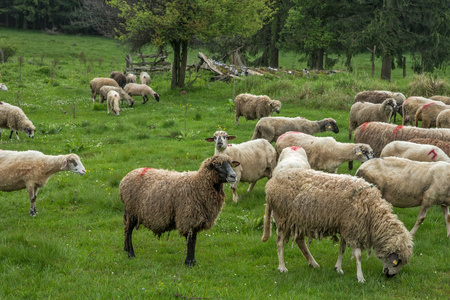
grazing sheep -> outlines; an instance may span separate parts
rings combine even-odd
[[[367,102],[357,102],[352,105],[350,110],[349,125],[349,140],[351,140],[352,133],[354,129],[365,122],[376,121],[389,123],[392,116],[395,112],[397,104],[394,98],[388,98],[380,104],[375,104]]]
[[[118,116],[119,114],[120,116],[120,109],[119,105],[120,97],[118,92],[114,91],[109,91],[107,95],[107,112],[109,115],[111,109],[112,111],[112,112]]]
[[[30,210],[29,215],[36,216],[36,200],[38,189],[44,187],[51,176],[60,171],[70,171],[84,176],[86,171],[77,154],[60,155],[56,156],[46,155],[40,152],[31,150],[27,151],[14,151],[2,150],[0,153],[0,190],[8,192],[26,188],[28,192],[30,201]]]
[[[270,178],[273,170],[275,168],[277,156],[274,148],[267,140],[263,139],[252,140],[239,144],[228,144],[228,140],[233,140],[236,136],[230,136],[224,131],[216,131],[212,137],[204,139],[208,142],[215,142],[215,147],[214,154],[216,155],[222,153],[228,155],[234,160],[239,161],[240,165],[235,169],[236,175],[236,181],[230,185],[233,193],[233,201],[237,203],[239,198],[236,190],[239,182],[249,182],[248,192],[252,191],[257,181],[265,177]]]
[[[389,143],[395,140],[409,141],[414,138],[428,138],[446,141],[450,141],[450,129],[428,129],[409,126],[397,126],[397,125],[379,122],[367,122],[358,127],[355,131],[354,136],[354,141],[357,143],[362,143],[369,144],[373,149],[375,157],[379,157],[383,148]]]
[[[127,83],[127,81],[126,76],[122,73],[118,71],[112,71],[110,74],[110,78],[114,79],[117,83],[119,86],[119,87],[123,88]]]
[[[285,170],[294,168],[307,169],[312,169],[308,161],[307,155],[305,150],[301,147],[295,146],[287,147],[282,150],[278,160],[277,164],[272,173],[272,177],[276,174]]]
[[[450,186],[450,165],[446,162],[425,162],[413,161],[405,158],[393,157],[386,157],[384,158],[374,159],[360,166],[356,173],[356,175],[377,186],[380,190],[383,197],[395,207],[405,208],[421,206],[418,218],[410,233],[414,235],[426,216],[428,209],[433,205],[440,205],[444,215],[447,232],[447,237],[450,237],[450,218],[449,214],[450,198],[449,194]]]
[[[143,84],[132,83],[128,83],[124,88],[125,92],[126,92],[131,96],[138,95],[142,96],[143,100],[143,104],[145,104],[148,100],[148,95],[151,95],[158,103],[160,99],[160,95],[153,90],[152,88],[147,85]]]
[[[120,99],[122,104],[123,104],[123,100],[126,100],[129,106],[131,107],[134,105],[134,101],[132,97],[126,93],[123,89],[119,87],[109,86],[104,86],[100,88],[99,103],[100,103],[104,102],[107,98],[107,95],[109,91],[113,90],[119,93]]]
[[[335,133],[339,133],[339,129],[334,119],[328,118],[317,121],[311,121],[301,117],[290,118],[286,117],[264,117],[259,120],[255,127],[252,139],[263,138],[267,140],[271,143],[276,141],[279,137],[281,135],[289,131],[297,131],[312,135],[322,132],[328,131],[332,131]]]
[[[132,233],[134,228],[138,229],[141,223],[159,237],[165,232],[177,229],[180,235],[184,236],[187,241],[187,255],[185,263],[188,267],[196,265],[195,254],[195,248],[196,238],[199,231],[210,229],[214,224],[221,210],[225,196],[222,185],[226,182],[233,183],[236,179],[236,175],[232,168],[240,164],[225,155],[217,155],[205,160],[197,171],[178,173],[180,172],[149,168],[139,168],[128,173],[122,180],[119,187],[120,200],[124,203],[124,213],[125,237],[124,248],[130,258],[135,256],[132,244]]]
[[[131,73],[130,73],[126,75],[126,83],[137,83],[137,79],[136,75],[135,75]]]
[[[95,78],[90,81],[91,95],[93,102],[95,102],[96,98],[96,96],[100,94],[100,88],[106,85],[109,86],[119,87],[118,83],[113,79],[112,78],[108,78],[98,77],[99,78]]]
[[[439,113],[447,109],[450,109],[450,105],[442,105],[434,103],[430,103],[420,107],[416,112],[415,117],[415,125],[417,128],[418,124],[418,120],[422,120],[421,128],[427,128],[436,127],[436,120]]]
[[[272,214],[277,226],[277,246],[280,272],[287,272],[284,261],[284,243],[293,238],[311,267],[318,268],[319,266],[311,254],[305,242],[305,237],[319,239],[328,236],[340,235],[341,242],[338,258],[334,268],[338,273],[343,274],[342,265],[343,254],[347,245],[352,248],[357,268],[357,278],[360,283],[365,281],[361,266],[361,251],[373,249],[383,264],[383,272],[387,277],[391,277],[398,273],[402,267],[408,263],[412,254],[413,243],[411,235],[402,223],[392,211],[392,206],[381,198],[380,192],[374,187],[363,180],[349,175],[330,174],[312,170],[305,170],[291,169],[277,174],[266,183],[266,204],[264,226],[263,242],[267,241],[270,236],[271,225],[270,218]]]
[[[9,104],[5,102],[0,102],[0,140],[1,138],[1,128],[7,128],[11,130],[10,137],[11,140],[13,131],[19,141],[20,139],[18,135],[18,131],[23,131],[28,137],[32,138],[34,137],[35,127],[25,114],[22,109],[16,106]]]
[[[235,115],[236,125],[239,125],[239,117],[244,116],[247,120],[251,120],[260,119],[264,117],[272,116],[273,112],[277,112],[279,114],[282,105],[280,101],[276,100],[271,100],[268,96],[262,95],[258,96],[249,94],[238,94],[234,100],[235,108]]]
[[[394,118],[394,124],[396,121],[396,112],[402,117],[402,106],[406,98],[402,93],[398,92],[385,91],[377,90],[372,91],[364,91],[357,94],[354,98],[354,102],[364,102],[377,103],[381,103],[388,98],[394,98],[397,104],[396,108],[393,114]]]
[[[437,115],[436,120],[436,127],[439,128],[450,128],[450,109],[447,109],[442,111]]]
[[[413,138],[407,141],[419,144],[424,144],[433,145],[439,148],[444,151],[445,154],[450,157],[450,141],[445,141],[437,139],[425,138]]]
[[[146,72],[141,72],[140,75],[140,84],[150,85],[151,79],[150,75]]]
[[[416,161],[430,162],[443,161],[450,163],[450,159],[448,155],[441,149],[437,147],[432,145],[420,144],[415,143],[406,141],[393,141],[386,145],[381,152],[380,157],[387,157],[392,156],[405,158]]]
[[[353,167],[351,161],[356,160],[363,162],[373,158],[373,152],[370,146],[366,144],[341,143],[330,137],[318,137],[298,132],[287,132],[278,139],[275,146],[278,156],[284,148],[294,146],[299,146],[305,149],[308,159],[312,169],[336,173],[339,166],[346,162],[349,162],[349,170]]]
[[[444,103],[439,101],[431,100],[427,98],[415,96],[412,96],[405,100],[405,101],[402,106],[402,113],[403,117],[402,121],[402,125],[410,124],[413,125],[413,121],[417,110],[424,105],[431,103],[436,103],[440,104],[445,105]]]
[[[0,90],[3,91],[8,91],[8,90],[7,86],[3,83],[0,83]]]
[[[446,96],[435,95],[435,96],[430,97],[431,100],[440,101],[448,105],[450,105],[450,97]]]

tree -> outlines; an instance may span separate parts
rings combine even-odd
[[[268,0],[165,0],[158,1],[144,0],[111,0],[106,3],[121,10],[121,16],[125,21],[118,31],[119,40],[131,46],[132,50],[138,50],[150,43],[157,46],[171,45],[173,52],[172,75],[171,88],[182,87],[184,84],[189,42],[196,36],[204,40],[221,35],[235,35],[247,38],[256,33],[270,16],[272,11],[268,4]]]

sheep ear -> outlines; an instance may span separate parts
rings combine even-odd
[[[236,138],[236,136],[228,136],[228,140],[232,140]]]
[[[233,168],[238,167],[240,164],[240,162],[236,161],[232,161],[232,164],[231,164]]]
[[[206,138],[205,141],[210,142],[214,142],[214,138],[209,137],[211,138]]]
[[[394,253],[393,253],[389,255],[390,262],[392,263],[394,267],[397,267],[401,262],[402,261],[398,258],[398,254]]]
[[[61,166],[61,170],[65,169],[67,165],[68,161],[67,157],[66,160],[65,158]]]

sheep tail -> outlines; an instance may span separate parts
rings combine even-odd
[[[271,234],[271,218],[272,210],[269,203],[266,203],[265,213],[264,220],[264,232],[262,238],[262,242],[266,242],[269,238]]]
[[[258,127],[256,126],[252,137],[251,140],[254,140],[262,137]]]
[[[422,109],[424,107],[419,108],[416,112],[415,117],[415,125],[416,127],[418,126],[418,122],[420,115],[421,117]]]

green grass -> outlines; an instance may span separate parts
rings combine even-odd
[[[0,298],[102,299],[206,298],[233,299],[366,298],[373,299],[396,298],[448,298],[450,277],[449,263],[450,245],[440,208],[433,207],[416,235],[414,253],[411,262],[394,278],[386,279],[382,272],[381,262],[373,256],[362,261],[366,284],[357,284],[355,261],[350,259],[350,250],[345,254],[343,263],[344,275],[337,274],[333,269],[339,248],[329,240],[313,241],[310,248],[321,268],[313,270],[309,267],[297,247],[285,246],[285,259],[289,272],[281,275],[277,270],[278,262],[274,235],[265,243],[261,242],[265,197],[264,189],[265,179],[257,183],[253,192],[247,193],[248,184],[241,184],[238,190],[240,197],[239,203],[233,203],[231,190],[226,186],[226,202],[215,226],[199,234],[196,251],[197,267],[184,268],[185,240],[174,231],[158,239],[143,227],[132,236],[137,258],[129,259],[123,249],[123,207],[118,195],[119,181],[131,170],[140,167],[152,167],[179,170],[195,170],[205,158],[213,155],[213,145],[203,140],[219,129],[237,136],[236,143],[250,140],[256,121],[240,120],[240,126],[234,125],[234,115],[228,100],[233,98],[233,83],[209,82],[211,74],[204,70],[185,96],[170,88],[170,74],[152,74],[152,88],[162,96],[159,103],[152,100],[143,106],[141,98],[136,96],[134,108],[122,107],[121,116],[106,115],[106,104],[93,104],[88,86],[90,79],[97,76],[108,76],[111,70],[123,70],[126,51],[111,40],[99,37],[57,35],[51,36],[38,32],[1,29],[0,39],[8,39],[18,46],[16,55],[0,67],[1,81],[8,86],[9,92],[0,92],[0,100],[21,106],[37,128],[35,139],[28,139],[20,132],[21,141],[9,140],[9,130],[3,130],[0,148],[14,150],[37,150],[54,155],[71,152],[78,152],[87,171],[86,175],[80,176],[70,173],[56,173],[39,192],[37,199],[38,216],[29,218],[29,200],[25,190],[8,193],[0,191]],[[365,89],[392,89],[411,96],[410,84],[416,78],[411,74],[403,80],[400,70],[393,70],[393,79],[390,83],[369,76],[368,54],[355,58],[356,72],[296,79],[286,76],[279,78],[249,78],[235,82],[236,93],[246,92],[268,95],[283,102],[281,116],[301,116],[314,120],[330,117],[335,118],[341,130],[339,134],[323,133],[342,142],[347,142],[348,111],[355,93]],[[418,208],[394,209],[407,228],[412,228],[419,212]],[[301,67],[292,54],[285,54],[281,60],[283,68]],[[196,52],[191,51],[189,63],[197,63]],[[20,75],[18,62],[19,56],[25,57]],[[339,168],[339,173],[349,173],[344,165]]]

